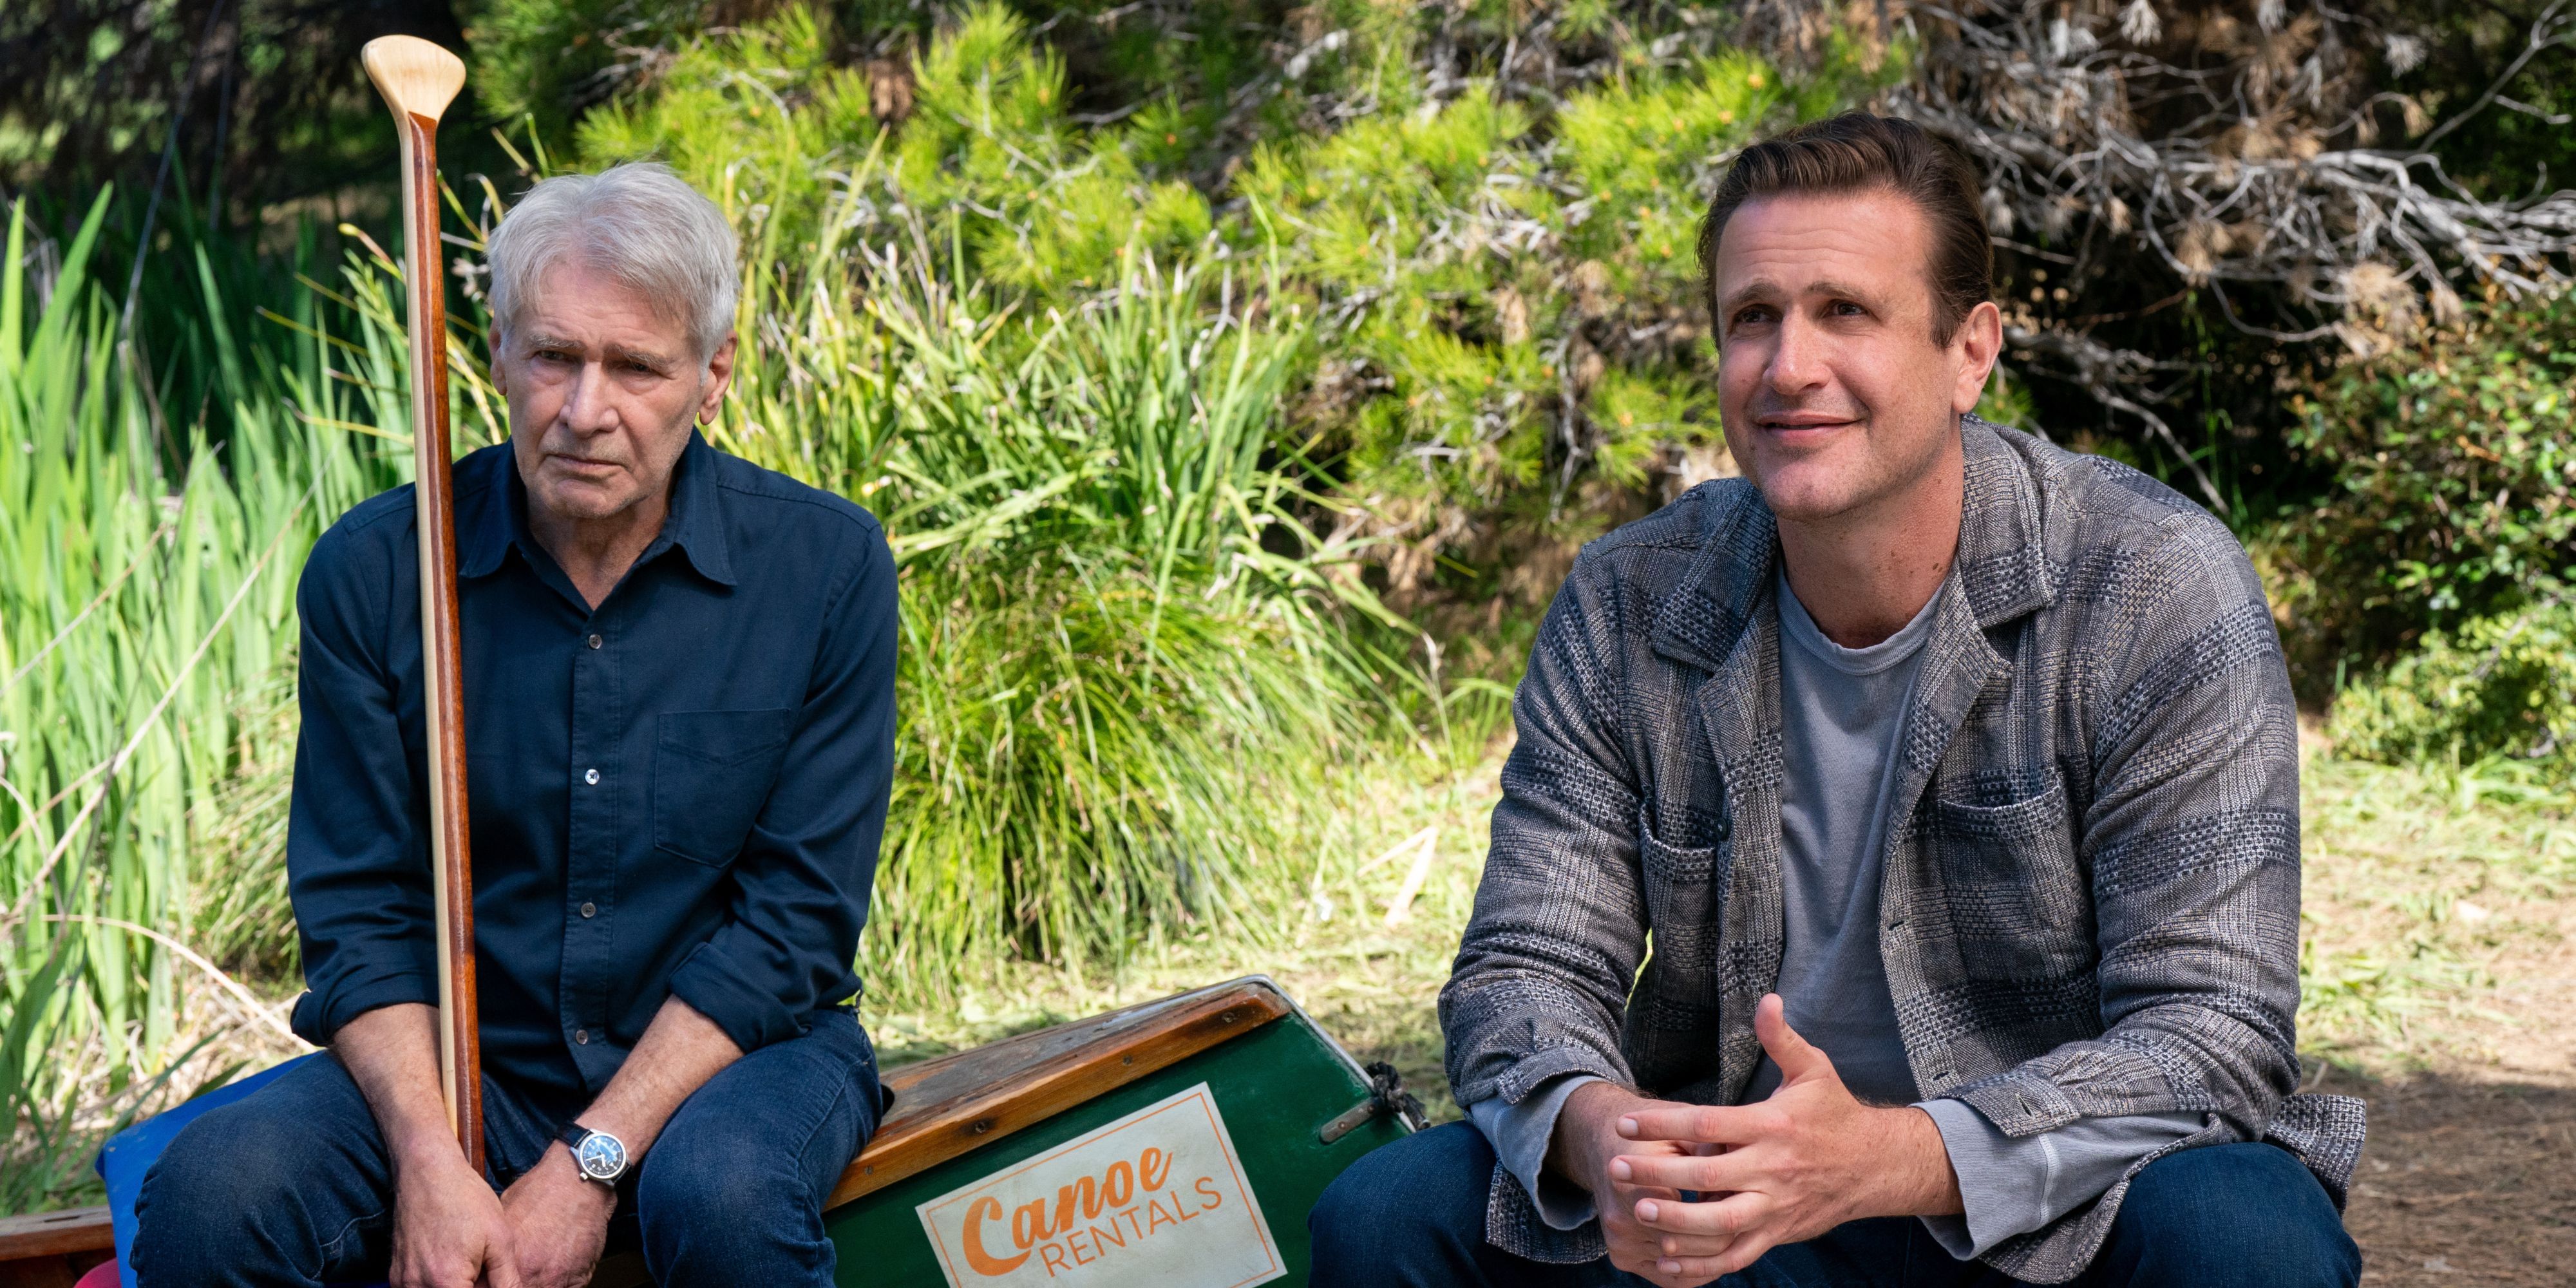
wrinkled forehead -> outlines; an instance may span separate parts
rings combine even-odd
[[[1930,234],[1921,209],[1892,189],[1874,188],[1848,192],[1780,194],[1749,199],[1726,220],[1714,262],[1713,293],[1722,310],[1750,300],[1777,302],[1819,295],[1844,296],[1894,307],[1931,308]]]
[[[650,357],[672,364],[705,356],[695,353],[689,333],[691,318],[685,302],[623,278],[613,266],[569,248],[540,264],[505,330],[511,345],[523,351],[549,346]]]

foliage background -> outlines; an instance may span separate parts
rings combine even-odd
[[[1381,846],[1350,828],[1333,792],[1453,768],[1483,753],[1531,626],[1581,542],[1731,468],[1708,398],[1714,367],[1688,249],[1705,194],[1740,147],[1767,132],[1856,104],[1911,115],[1963,144],[1985,172],[2011,344],[1987,414],[2138,464],[2224,514],[2266,569],[2299,682],[2350,756],[2431,766],[2559,808],[2576,693],[2568,668],[2570,268],[2576,15],[2540,0],[2334,6],[2257,0],[1924,3],[1269,0],[370,0],[49,0],[0,13],[0,191],[14,215],[0,308],[0,1097],[14,1119],[0,1209],[56,1200],[82,1184],[75,1142],[168,1095],[228,1076],[226,1034],[265,1027],[295,972],[279,850],[292,722],[292,577],[322,524],[405,472],[391,230],[391,137],[353,59],[364,38],[403,29],[467,51],[474,75],[444,134],[461,439],[497,434],[479,365],[480,242],[515,193],[546,172],[654,156],[716,195],[746,237],[748,362],[716,437],[729,448],[865,502],[888,520],[903,567],[905,743],[866,971],[890,999],[930,1007],[1013,965],[1114,965],[1180,942],[1291,943]]]

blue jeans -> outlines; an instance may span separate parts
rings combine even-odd
[[[2231,1144],[2179,1152],[2149,1165],[2133,1181],[2098,1257],[2073,1283],[2084,1288],[2316,1288],[2357,1285],[2361,1258],[2322,1187],[2293,1156],[2269,1144]],[[1321,1198],[1309,1218],[1316,1288],[1644,1288],[1648,1280],[1614,1269],[1606,1259],[1572,1267],[1531,1262],[1494,1249],[1484,1238],[1492,1149],[1472,1124],[1452,1123],[1380,1148],[1343,1173]],[[1808,1242],[1774,1248],[1744,1272],[1719,1279],[1720,1288],[2003,1288],[2020,1282],[1981,1263],[1955,1261],[1912,1217],[1853,1221]]]
[[[683,1103],[623,1186],[610,1230],[610,1252],[641,1249],[655,1281],[664,1285],[829,1285],[836,1258],[822,1227],[822,1202],[878,1122],[885,1105],[869,1040],[853,1014],[838,1009],[819,1014],[803,1036],[758,1049],[717,1074]],[[378,1280],[384,1276],[393,1228],[393,1187],[386,1146],[363,1094],[337,1059],[311,1059],[234,1104],[211,1110],[180,1132],[148,1174],[139,1197],[132,1265],[141,1288],[269,1288]],[[580,1106],[543,1106],[487,1074],[482,1082],[488,1179],[499,1190],[536,1164]]]

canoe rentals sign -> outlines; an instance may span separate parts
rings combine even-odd
[[[1204,1082],[918,1207],[918,1214],[952,1288],[1021,1288],[1041,1284],[1075,1288],[1247,1288],[1285,1275],[1282,1259],[1245,1178],[1208,1084]]]

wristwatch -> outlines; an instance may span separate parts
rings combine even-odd
[[[576,1122],[567,1126],[560,1138],[569,1147],[578,1171],[586,1179],[613,1188],[629,1168],[629,1153],[624,1143],[613,1134],[591,1130]]]

